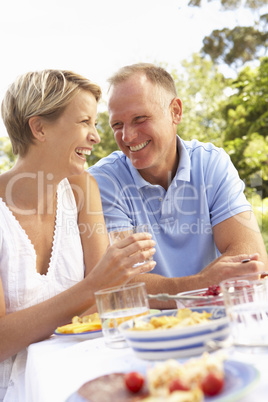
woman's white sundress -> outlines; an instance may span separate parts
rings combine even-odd
[[[77,208],[73,192],[68,180],[64,179],[58,186],[57,197],[57,210],[52,251],[47,274],[43,276],[36,271],[36,254],[33,245],[15,217],[0,197],[0,274],[5,296],[6,314],[32,306],[56,295],[72,286],[84,278],[84,263],[82,246],[77,221]],[[0,400],[8,401],[19,402],[19,392],[16,388],[16,375],[24,375],[27,350],[0,363]]]

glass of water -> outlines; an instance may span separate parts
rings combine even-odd
[[[107,345],[113,348],[119,348],[126,347],[127,344],[123,336],[119,331],[118,328],[121,323],[134,318],[149,314],[149,306],[145,284],[146,283],[133,283],[117,287],[113,287],[96,292],[95,295],[98,312],[102,323],[102,331]]]
[[[140,225],[132,226],[127,227],[129,228],[124,228],[116,230],[109,232],[109,237],[110,243],[111,245],[117,242],[126,238],[132,234],[137,233],[145,232],[150,233],[148,224],[138,224]],[[143,262],[135,264],[134,267],[136,267],[142,265],[146,262],[153,260],[153,257],[150,257],[149,259]]]
[[[233,344],[237,346],[256,348],[268,348],[268,273],[261,274],[255,273],[233,278],[223,281],[220,285],[223,295],[227,316],[229,317]]]

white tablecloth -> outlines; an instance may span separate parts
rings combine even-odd
[[[134,356],[132,349],[128,348],[118,349],[113,349],[106,347],[103,338],[84,341],[72,341],[52,338],[47,341],[31,345],[28,351],[28,357],[26,369],[26,402],[60,402],[66,401],[67,397],[78,389],[82,384],[91,379],[104,374],[116,371],[140,370],[143,366],[145,372],[148,362],[144,362]]]
[[[53,337],[45,341],[31,345],[28,349],[28,356],[26,368],[26,375],[25,379],[26,383],[26,402],[63,402],[83,384],[89,380],[101,375],[118,371],[128,371],[137,370],[145,373],[147,367],[150,362],[136,358],[131,348],[116,349],[112,349],[106,346],[103,338],[94,339],[81,342],[81,341],[62,340],[62,337]],[[268,351],[261,354],[252,354],[239,351],[233,348],[226,350],[230,359],[252,364],[259,370],[261,374],[260,379],[250,391],[244,396],[240,400],[244,402],[263,402],[268,400]]]

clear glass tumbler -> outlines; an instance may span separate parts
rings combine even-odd
[[[127,228],[124,228],[112,231],[109,232],[109,236],[110,244],[113,244],[118,241],[122,240],[126,238],[132,234],[137,233],[146,232],[150,233],[148,224],[140,224],[136,226],[131,226]],[[153,257],[151,257],[147,260],[136,264],[132,267],[136,267],[142,265],[146,262],[153,260]]]
[[[118,328],[121,323],[131,319],[134,319],[140,316],[149,314],[149,304],[146,290],[145,283],[133,283],[118,287],[114,287],[98,291],[95,295],[98,312],[102,323],[102,331],[107,345],[113,348],[117,348],[126,347],[127,345],[123,336],[119,331]]]
[[[255,273],[233,278],[221,282],[220,286],[222,291],[227,315],[230,321],[231,333],[234,345],[255,348],[268,348],[268,273],[257,274]]]

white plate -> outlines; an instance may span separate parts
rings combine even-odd
[[[102,334],[102,330],[90,331],[79,333],[71,333],[66,334],[58,332],[55,329],[54,334],[54,335],[61,338],[65,340],[85,340],[97,338],[103,336]]]
[[[206,343],[211,340],[222,340],[227,338],[230,332],[229,321],[226,316],[225,309],[221,307],[202,307],[198,308],[192,308],[192,311],[202,312],[203,311],[212,312],[212,317],[208,323],[203,323],[181,328],[175,328],[146,331],[133,331],[129,330],[133,327],[133,319],[119,325],[119,329],[136,355],[140,358],[150,360],[154,360],[174,358],[183,358],[197,355],[202,353],[207,350]],[[177,315],[177,309],[168,311],[140,318],[139,321],[149,322],[152,316],[159,317],[165,315]]]

